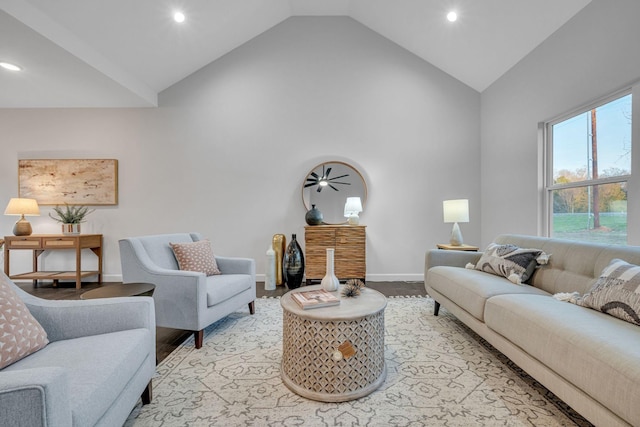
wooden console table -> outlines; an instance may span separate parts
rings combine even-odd
[[[102,234],[58,235],[54,234],[46,235],[14,236],[5,236],[4,259],[4,273],[14,280],[33,280],[35,286],[38,280],[53,280],[54,286],[57,286],[59,280],[75,280],[77,289],[81,288],[82,279],[88,277],[97,275],[99,284],[102,279]],[[60,250],[63,249],[74,249],[76,257],[76,271],[38,271],[38,257],[46,250]],[[10,275],[10,254],[11,250],[33,250],[33,272]],[[82,249],[90,249],[98,258],[98,271],[81,271],[81,253]]]
[[[334,259],[334,268],[335,274],[340,280],[353,279],[360,279],[365,282],[366,274],[366,226],[340,225],[319,225],[315,226],[305,226],[305,270],[307,286],[314,281],[321,281],[326,273],[326,248],[335,248]]]

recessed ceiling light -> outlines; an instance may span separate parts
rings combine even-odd
[[[180,11],[176,11],[173,16],[174,19],[177,23],[181,23],[185,21],[185,14]]]
[[[457,19],[457,13],[454,11],[450,11],[447,15],[447,19],[451,22],[455,22]]]
[[[22,69],[22,68],[14,64],[6,62],[0,62],[0,67],[2,67],[8,70],[15,71],[21,71]]]

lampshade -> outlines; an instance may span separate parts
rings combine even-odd
[[[456,200],[449,200],[443,201],[443,207],[444,223],[450,223],[462,222],[464,223],[469,222],[469,208],[467,199],[458,199]]]
[[[40,214],[39,208],[36,199],[18,198],[11,198],[7,206],[5,211],[5,215],[16,215],[35,216],[39,216]]]
[[[358,213],[362,212],[362,206],[360,197],[348,197],[346,203],[345,202],[344,215],[346,218],[354,214],[358,215]]]
[[[25,215],[30,216],[39,216],[40,214],[38,205],[36,199],[18,198],[11,198],[5,211],[5,215],[17,215],[21,217],[15,224],[13,230],[14,235],[19,236],[26,236],[31,235],[32,231],[31,224],[25,219]]]

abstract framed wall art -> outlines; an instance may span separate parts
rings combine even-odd
[[[58,205],[66,203],[70,205],[116,205],[118,201],[118,164],[116,159],[23,159],[18,161],[19,198],[35,198],[40,205]]]

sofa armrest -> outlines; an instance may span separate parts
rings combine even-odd
[[[10,426],[20,427],[49,426],[72,426],[72,416],[68,398],[68,387],[66,375],[64,369],[55,367],[46,367],[11,371],[4,370],[0,372],[0,424]]]
[[[434,249],[432,250],[428,250],[425,255],[425,277],[429,268],[436,266],[451,266],[464,268],[467,263],[477,264],[483,252],[458,251],[454,250],[448,250]]]
[[[255,277],[255,260],[248,258],[243,258],[225,257],[215,256],[216,262],[222,274],[247,274]]]
[[[22,298],[29,310],[47,332],[48,337],[51,342],[132,329],[145,328],[150,330],[155,341],[155,317],[154,302],[151,297],[130,297],[67,301],[39,299],[28,294]]]

